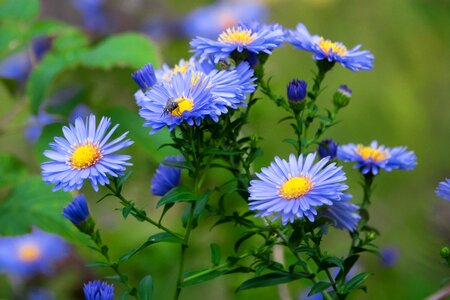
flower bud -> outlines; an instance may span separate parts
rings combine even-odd
[[[64,217],[71,221],[74,225],[79,225],[87,219],[89,215],[89,212],[86,200],[84,195],[82,194],[73,198],[73,201],[63,208],[63,212],[62,213]]]
[[[143,91],[144,91],[151,88],[157,81],[155,73],[152,65],[147,63],[144,67],[139,70],[138,70],[131,75],[133,79]]]
[[[445,259],[446,259],[450,258],[450,248],[446,246],[446,247],[441,248],[440,253],[441,257]]]
[[[335,106],[339,109],[344,107],[348,105],[350,100],[352,96],[352,91],[345,85],[341,85],[335,93],[333,97],[333,102]]]
[[[372,241],[376,239],[377,235],[378,234],[374,231],[370,231],[366,233],[366,237],[368,241]]]
[[[319,156],[321,159],[328,156],[332,159],[336,158],[337,154],[337,152],[338,144],[331,139],[325,139],[319,143],[318,152]]]
[[[304,100],[306,96],[307,90],[307,84],[305,81],[301,80],[293,79],[287,86],[287,95],[289,100],[293,102],[298,102]]]

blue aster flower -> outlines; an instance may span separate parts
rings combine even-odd
[[[239,23],[255,21],[264,22],[267,16],[267,11],[266,7],[258,3],[242,2],[222,2],[224,1],[201,7],[190,13],[185,17],[182,23],[182,28],[185,34],[192,37],[199,36],[210,38],[213,38],[217,36],[223,31],[230,27],[238,25]]]
[[[392,169],[411,170],[415,167],[417,159],[413,151],[407,151],[406,147],[387,148],[383,145],[378,146],[377,141],[372,141],[369,147],[360,144],[356,145],[351,143],[346,145],[338,146],[337,158],[344,161],[352,161],[357,163],[353,168],[360,168],[362,174],[368,174],[370,171],[373,175],[377,175],[380,169],[387,171],[392,171]]]
[[[287,95],[289,100],[294,102],[298,102],[304,100],[306,96],[307,92],[307,83],[303,80],[293,79],[295,80],[290,81],[287,86]]]
[[[50,114],[45,111],[41,110],[37,115],[33,115],[28,118],[27,126],[24,131],[25,138],[28,142],[33,143],[37,142],[42,133],[43,128],[48,125],[56,122],[61,121],[61,118],[55,115]]]
[[[167,166],[161,163],[156,170],[152,180],[151,187],[151,191],[153,195],[159,196],[163,196],[169,191],[180,184],[181,174],[181,169],[174,167]],[[183,161],[183,156],[171,156],[164,159],[166,161],[173,161],[178,162]]]
[[[190,67],[188,63],[164,75],[158,72],[156,77],[162,76],[162,80],[155,84],[151,90],[145,92],[139,91],[135,94],[136,102],[141,107],[140,114],[147,122],[143,125],[153,127],[151,134],[168,125],[170,130],[184,122],[191,126],[200,124],[203,119],[207,118],[217,122],[220,115],[228,112],[229,108],[235,109],[239,106],[244,106],[247,93],[254,91],[253,78],[253,71],[245,61],[233,70],[212,70],[208,73],[200,63]]]
[[[341,182],[346,180],[345,174],[342,170],[342,167],[337,167],[335,163],[327,164],[330,158],[325,158],[314,164],[316,154],[308,154],[305,159],[302,154],[297,158],[295,155],[291,154],[288,161],[275,157],[275,161],[268,168],[262,168],[261,173],[255,173],[259,180],[251,180],[249,190],[250,194],[249,201],[249,209],[259,211],[256,215],[263,217],[274,214],[276,219],[281,217],[283,225],[289,222],[294,222],[295,217],[302,219],[305,215],[312,223],[317,213],[317,208],[324,205],[332,205],[346,198],[343,192],[349,187]]]
[[[323,158],[328,156],[332,159],[336,158],[337,154],[338,144],[331,139],[325,139],[319,143],[319,146],[317,151],[319,155],[320,158]]]
[[[85,297],[86,300],[113,300],[114,296],[114,288],[113,284],[108,284],[108,283],[97,280],[93,281],[91,281],[86,284],[84,284],[83,290]]]
[[[372,53],[366,50],[362,51],[359,50],[362,45],[358,45],[349,51],[341,42],[333,42],[317,35],[311,35],[305,26],[301,22],[297,26],[296,30],[289,30],[286,40],[297,48],[299,49],[308,51],[313,53],[313,59],[318,60],[327,60],[330,62],[339,62],[345,67],[353,71],[364,70],[371,70],[373,67],[373,63],[374,57]]]
[[[7,237],[0,237],[0,272],[6,273],[11,275],[20,276],[29,276],[40,273],[50,274],[53,270],[54,264],[69,254],[69,246],[58,236],[44,232],[35,228],[31,233],[19,236]]]
[[[351,231],[355,231],[361,218],[360,215],[356,213],[359,209],[357,205],[350,203],[352,196],[349,194],[343,194],[341,201],[333,202],[333,205],[329,206],[324,206],[323,210],[319,212],[319,215],[327,217],[334,221],[334,226],[339,229]]]
[[[263,25],[256,22],[243,24],[229,28],[222,32],[216,40],[212,40],[204,37],[198,37],[192,40],[190,44],[193,49],[192,52],[195,52],[195,56],[201,57],[203,59],[213,59],[213,61],[217,63],[221,60],[226,60],[233,51],[242,52],[245,50],[256,54],[261,53],[271,54],[272,50],[280,46],[284,40],[285,34],[281,26],[277,24]]]
[[[86,219],[89,215],[89,212],[85,196],[82,193],[81,195],[75,196],[72,201],[68,205],[63,208],[63,216],[69,220],[74,224],[77,225],[81,223],[86,220]]]
[[[54,142],[48,145],[54,150],[45,150],[44,155],[52,160],[41,164],[43,178],[46,183],[55,184],[54,190],[62,189],[65,191],[71,191],[75,189],[81,189],[85,179],[89,179],[95,191],[98,191],[98,184],[104,185],[109,183],[108,176],[116,177],[122,175],[126,166],[132,165],[127,162],[131,157],[127,155],[120,155],[113,153],[134,143],[128,139],[124,140],[129,132],[127,132],[112,141],[108,141],[119,125],[116,125],[108,132],[111,123],[109,118],[103,117],[100,122],[97,128],[95,115],[90,115],[85,122],[80,118],[76,119],[75,124],[63,127],[64,138],[60,137],[55,137]]]
[[[157,81],[153,67],[151,64],[146,64],[143,68],[133,73],[132,76],[133,80],[138,84],[140,88],[144,91],[151,88]]]
[[[446,200],[450,201],[450,179],[446,179],[445,181],[440,182],[438,187],[435,192],[437,196],[441,197]]]

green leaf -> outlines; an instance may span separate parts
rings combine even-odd
[[[181,244],[185,242],[180,238],[170,233],[166,232],[162,232],[153,235],[149,237],[145,243],[144,243],[139,247],[128,252],[124,254],[119,258],[118,263],[120,263],[124,262],[128,260],[132,257],[137,254],[144,249],[151,245],[161,242],[175,243],[179,243]]]
[[[113,66],[124,67],[131,67],[137,69],[148,63],[153,64],[156,68],[158,60],[156,49],[155,47],[147,37],[141,34],[131,33],[125,33],[112,36],[99,43],[98,45],[88,52],[82,57],[81,61],[84,66],[108,69],[112,68]]]
[[[307,273],[292,273],[278,272],[274,272],[255,277],[244,282],[238,287],[237,292],[240,291],[253,288],[265,287],[285,283],[296,280],[301,278],[310,277],[311,275]]]
[[[319,266],[319,270],[324,270],[333,267],[339,267],[342,269],[344,268],[342,260],[334,256],[328,256],[330,257],[325,257],[322,259],[321,260]]]
[[[331,283],[327,282],[319,281],[320,282],[316,282],[312,287],[309,293],[308,292],[308,296],[310,296],[318,293],[321,292],[331,286]]]
[[[8,186],[12,186],[16,184],[19,179],[25,176],[26,172],[23,163],[14,157],[8,154],[0,153],[0,187]]]
[[[111,265],[111,263],[105,262],[91,262],[84,264],[88,267],[96,268],[97,267],[110,267]]]
[[[0,235],[14,235],[23,234],[29,232],[34,225],[45,231],[56,233],[68,239],[69,240],[87,244],[88,239],[87,236],[79,232],[73,224],[62,216],[62,210],[72,198],[70,194],[60,191],[52,192],[52,187],[44,183],[40,177],[25,177],[20,180],[11,192],[0,204]]]
[[[220,264],[220,257],[221,257],[219,245],[215,243],[211,243],[210,245],[211,251],[211,261],[214,266],[215,264],[215,266]]]
[[[40,5],[38,0],[4,0],[0,2],[0,21],[11,20],[15,22],[20,21],[29,21],[37,16],[39,12]]]
[[[187,272],[183,274],[183,278],[187,278],[183,282],[182,287],[186,287],[202,283],[216,278],[227,273],[229,269],[217,270],[204,269],[200,270],[191,272]]]
[[[148,275],[141,279],[141,280],[138,287],[138,295],[140,300],[150,300],[152,299],[153,289],[153,280],[151,276],[152,275]]]
[[[158,201],[157,206],[158,207],[171,203],[182,202],[191,202],[199,200],[199,196],[190,192],[187,188],[180,186],[179,186],[172,189]]]
[[[346,282],[343,286],[339,288],[339,294],[346,294],[352,291],[352,290],[360,288],[363,283],[371,274],[367,272],[363,272],[355,276]]]

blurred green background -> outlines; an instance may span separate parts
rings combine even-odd
[[[339,114],[340,123],[325,134],[340,143],[369,143],[374,139],[389,147],[404,145],[416,152],[419,166],[412,172],[395,171],[378,175],[372,203],[370,224],[382,232],[376,243],[381,247],[395,247],[398,252],[398,259],[393,267],[383,267],[375,255],[365,254],[358,268],[373,273],[367,282],[368,293],[356,292],[350,299],[422,299],[439,289],[442,279],[450,273],[440,262],[439,248],[450,243],[450,204],[433,195],[438,182],[450,176],[449,136],[450,128],[450,2],[446,0],[391,0],[368,1],[321,0],[285,1],[261,1],[269,10],[269,21],[277,22],[287,28],[294,28],[298,22],[304,23],[310,31],[335,41],[341,41],[350,48],[359,43],[375,55],[375,69],[369,72],[352,72],[338,65],[325,78],[325,89],[318,101],[328,104],[338,85],[347,84],[353,91],[352,103]],[[60,74],[52,84],[50,92],[62,87],[76,86],[81,90],[75,101],[87,104],[98,115],[112,116],[113,123],[120,123],[120,132],[130,129],[130,137],[137,142],[129,150],[133,158],[133,176],[123,192],[156,219],[162,211],[155,209],[157,198],[152,197],[149,191],[151,177],[160,160],[166,155],[174,152],[167,148],[157,148],[169,139],[166,130],[150,136],[147,128],[142,128],[133,95],[137,88],[129,75],[134,68],[118,67],[107,70],[80,67]],[[29,174],[39,175],[39,165],[44,159],[41,154],[53,136],[61,135],[61,123],[47,126],[38,142],[31,145],[24,139],[23,130],[30,113],[30,107],[24,95],[11,87],[8,80],[0,82],[0,153],[3,166],[13,155]],[[124,220],[115,209],[120,205],[112,198],[96,204],[96,200],[105,193],[104,188],[97,194],[86,184],[83,190],[89,202],[90,209],[115,257],[136,246],[157,230],[132,219]],[[105,1],[105,9],[116,17],[116,32],[140,31],[142,22],[162,15],[176,21],[193,9],[212,1]],[[170,299],[177,272],[178,245],[161,244],[147,249],[124,265],[124,269],[134,281],[147,274],[152,274],[155,284],[155,299]],[[265,154],[256,161],[255,172],[270,163],[275,155],[286,157],[293,150],[281,141],[293,134],[287,124],[276,124],[284,115],[271,101],[262,100],[252,112],[250,125],[245,129],[263,137],[261,144]],[[85,269],[82,261],[95,261],[101,259],[86,247],[83,240],[67,222],[62,230],[73,237],[72,241],[80,267],[75,271],[63,268],[59,277],[48,280],[48,285],[57,292],[57,299],[78,299],[77,289],[86,278],[100,278],[111,273],[105,269]],[[266,65],[276,92],[284,93],[287,82],[294,78],[306,79],[310,84],[315,66],[310,54],[286,44],[276,50]],[[277,292],[275,287],[244,291],[236,294],[235,289],[249,275],[229,275],[207,283],[183,289],[181,299],[277,299]],[[224,256],[232,251],[231,245],[237,229],[230,224],[209,230],[215,219],[205,218],[193,235],[194,244],[188,250],[187,270],[201,269],[209,264],[209,242],[220,243]],[[189,58],[189,38],[167,39],[155,41],[159,62],[175,63],[181,58]],[[40,18],[51,18],[74,24],[82,24],[81,17],[74,12],[69,1],[44,0],[42,4]],[[343,256],[348,246],[347,234],[332,230],[325,241],[330,253]],[[362,194],[358,173],[346,164],[350,188],[356,203]],[[170,228],[182,228],[179,219],[183,208],[179,207],[169,212],[166,222]],[[0,277],[0,298],[10,299],[11,288],[5,275]],[[291,293],[297,299],[309,283],[301,281],[288,285]],[[11,185],[20,175],[12,166],[0,176]],[[15,222],[0,213],[0,223],[14,227]],[[0,190],[0,199],[6,197],[8,189],[3,186]],[[31,203],[46,197],[41,194],[37,199],[26,199]],[[62,195],[61,208],[69,201]],[[67,290],[74,291],[72,296],[65,294]],[[238,199],[236,205],[243,205]]]

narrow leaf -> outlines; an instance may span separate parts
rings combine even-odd
[[[153,280],[150,274],[141,279],[138,287],[138,291],[139,299],[142,300],[150,300],[152,299],[153,289]]]

